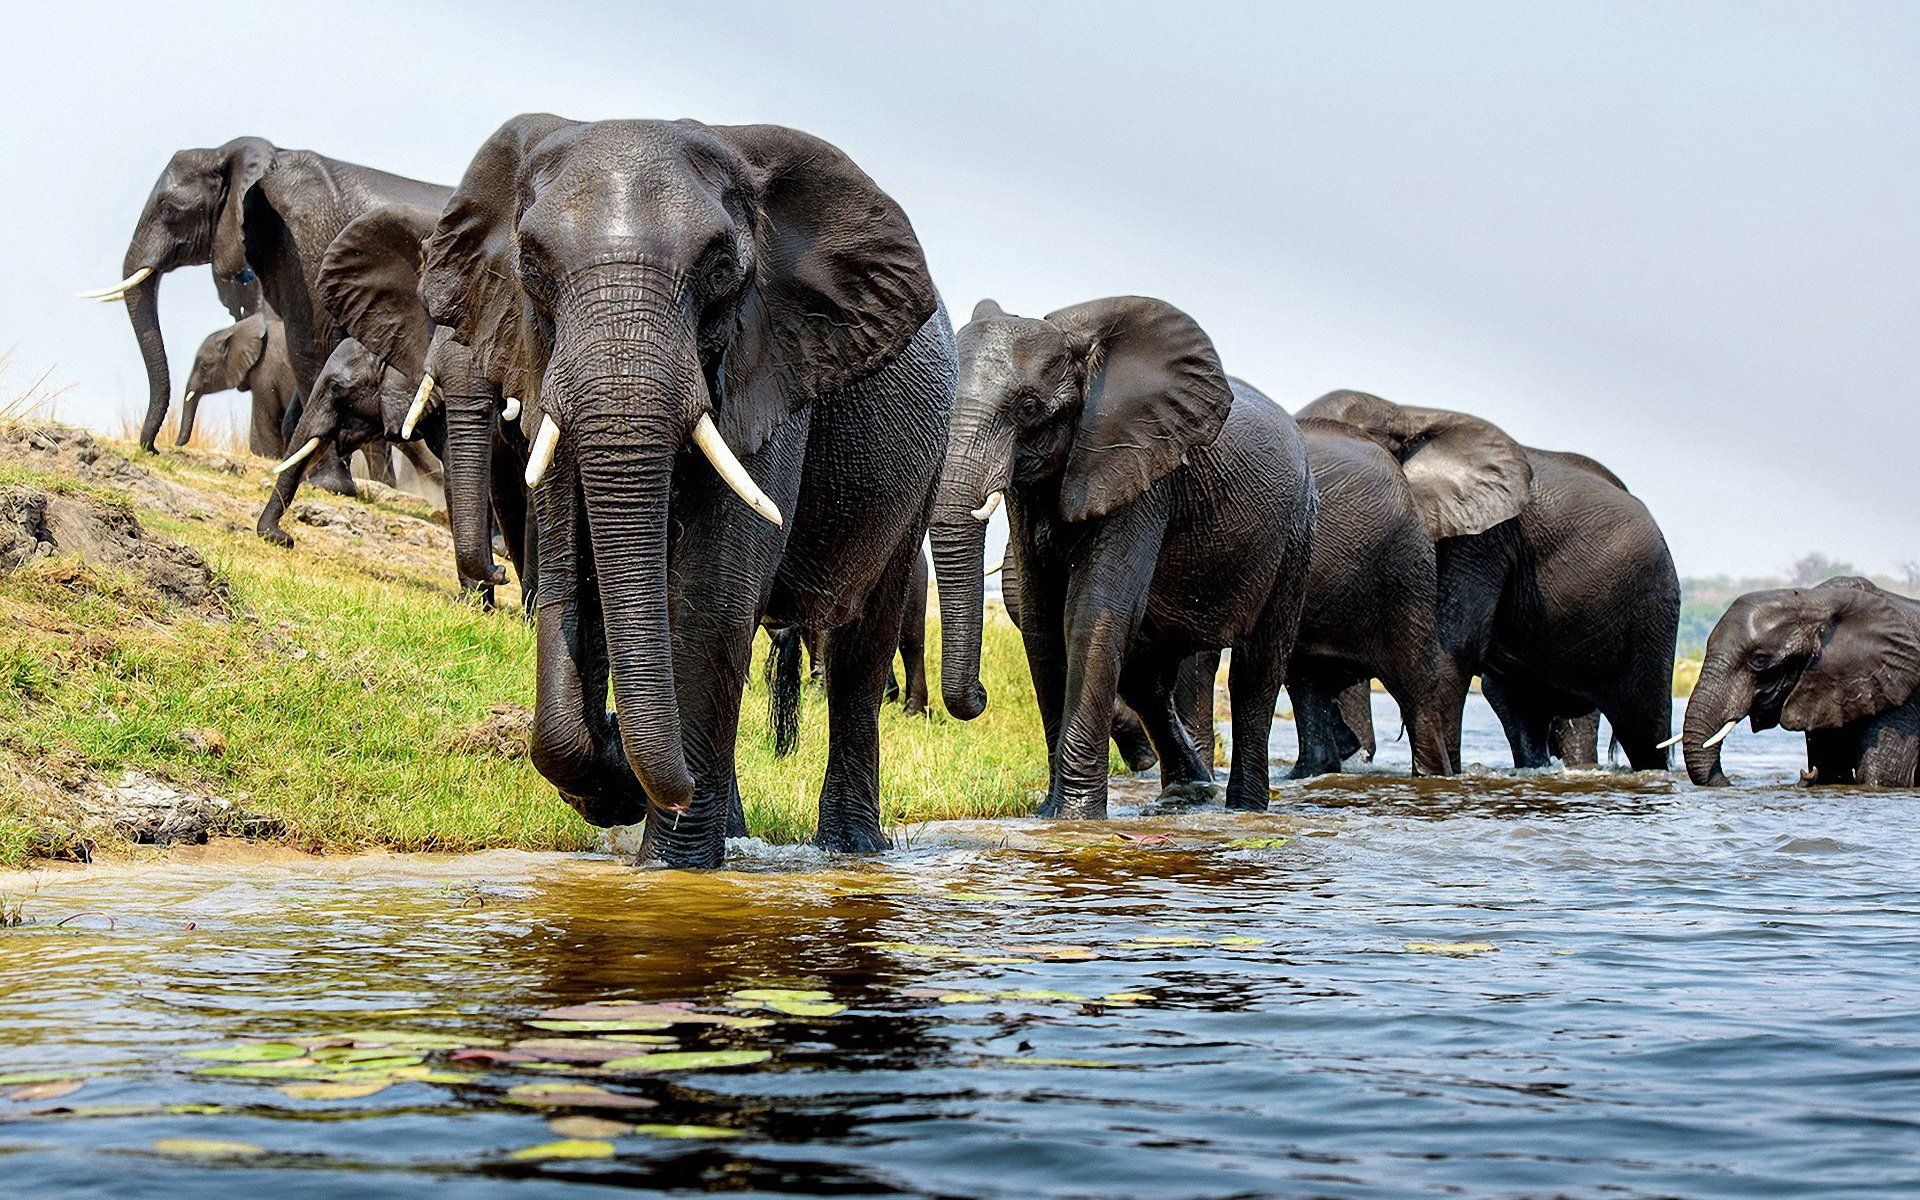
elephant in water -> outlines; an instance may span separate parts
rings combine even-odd
[[[1719,745],[1742,718],[1758,731],[1777,726],[1806,733],[1809,782],[1901,787],[1915,786],[1920,755],[1920,601],[1887,591],[1860,577],[1838,577],[1813,587],[1752,592],[1738,597],[1709,634],[1699,679],[1687,707],[1681,740],[1689,778],[1699,786],[1725,786]]]
[[[1412,490],[1431,499],[1421,507],[1434,543],[1448,752],[1459,763],[1461,717],[1469,684],[1476,674],[1505,729],[1518,767],[1542,767],[1550,761],[1555,718],[1584,722],[1596,710],[1606,716],[1635,770],[1664,769],[1672,719],[1671,681],[1679,607],[1678,579],[1664,538],[1646,507],[1605,467],[1582,455],[1523,447],[1492,423],[1466,414],[1401,405],[1364,393],[1340,390],[1312,402],[1298,416],[1342,422],[1377,440],[1398,460]],[[1562,736],[1578,737],[1578,723]]]
[[[538,416],[527,472],[538,517],[541,600],[536,613],[537,694],[531,760],[589,822],[608,826],[645,821],[641,857],[687,868],[720,866],[737,789],[734,753],[753,636],[762,622],[824,633],[830,745],[815,842],[835,851],[873,852],[888,845],[880,821],[878,712],[944,447],[955,379],[953,336],[910,222],[896,202],[835,146],[790,128],[637,120],[577,122],[541,113],[511,119],[478,151],[428,243],[421,292],[432,320],[451,329],[501,394],[524,399]]]
[[[169,372],[159,319],[158,292],[161,279],[176,268],[210,263],[223,295],[257,286],[259,297],[281,318],[297,396],[303,399],[344,331],[328,316],[317,290],[317,271],[327,245],[349,221],[382,202],[415,203],[439,211],[450,195],[450,190],[299,150],[284,150],[261,138],[244,136],[217,147],[176,151],[154,186],[136,224],[123,263],[124,280],[90,295],[107,302],[125,301],[140,347],[149,383],[149,401],[138,440],[151,453],[171,403]],[[313,468],[314,482],[349,495],[354,490],[344,462],[330,453]],[[182,421],[182,433],[191,435],[190,422]]]
[[[1292,418],[1259,391],[1226,376],[1210,339],[1191,317],[1159,299],[1118,297],[1078,304],[1040,319],[1016,317],[983,300],[960,336],[961,380],[950,448],[935,507],[933,545],[941,608],[943,698],[953,715],[970,720],[986,707],[979,676],[985,523],[1004,496],[1011,527],[1008,555],[1019,571],[1021,625],[1053,768],[1045,814],[1073,817],[1105,816],[1113,704],[1116,692],[1138,713],[1159,755],[1164,793],[1179,800],[1212,793],[1212,778],[1176,710],[1175,690],[1183,665],[1199,650],[1233,647],[1230,681],[1233,744],[1260,750],[1234,755],[1225,799],[1229,808],[1258,811],[1268,807],[1267,739],[1301,614],[1314,531],[1314,493],[1303,439]]]
[[[244,317],[233,324],[207,336],[196,353],[186,385],[177,444],[186,445],[196,422],[198,405],[204,397],[232,389],[250,393],[249,449],[261,457],[280,458],[285,452],[284,421],[289,410],[298,405],[297,384],[289,361],[282,321],[263,310]]]

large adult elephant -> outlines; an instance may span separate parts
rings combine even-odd
[[[1291,417],[1259,392],[1226,376],[1210,339],[1191,317],[1161,300],[1118,296],[1077,305],[1037,319],[1012,316],[984,300],[960,336],[961,388],[932,530],[941,609],[943,700],[962,720],[978,715],[988,699],[979,679],[985,522],[1004,496],[1011,527],[1008,555],[1019,574],[1021,625],[1052,766],[1046,815],[1104,817],[1113,702],[1117,693],[1138,713],[1158,753],[1164,792],[1177,799],[1212,790],[1212,777],[1175,709],[1175,687],[1182,665],[1198,651],[1231,645],[1232,732],[1235,745],[1262,748],[1233,758],[1225,801],[1230,808],[1258,811],[1268,806],[1267,738],[1300,618],[1313,536],[1314,493],[1303,440]]]
[[[304,397],[344,331],[328,317],[317,291],[317,274],[327,246],[347,223],[380,203],[412,203],[439,210],[450,196],[449,189],[300,150],[285,150],[260,137],[241,137],[218,147],[176,151],[146,201],[123,261],[124,280],[99,297],[108,300],[124,299],[141,348],[149,384],[149,397],[139,444],[151,453],[170,406],[170,382],[157,302],[160,279],[179,267],[211,263],[217,284],[224,289],[257,281],[261,297],[284,322],[290,359],[300,395]],[[344,464],[334,458],[315,466],[316,482],[350,494],[353,486]]]
[[[1687,706],[1682,737],[1687,773],[1697,786],[1725,786],[1719,744],[1744,717],[1756,731],[1779,726],[1807,734],[1808,782],[1913,787],[1920,758],[1920,601],[1881,589],[1862,577],[1838,577],[1814,587],[1751,592],[1737,598],[1709,636],[1698,681]]]
[[[1366,393],[1338,390],[1304,407],[1298,416],[1343,422],[1377,439],[1399,462],[1422,507],[1435,547],[1448,751],[1459,763],[1461,715],[1472,676],[1481,675],[1484,693],[1503,723],[1518,767],[1547,766],[1555,719],[1605,714],[1635,770],[1663,769],[1671,714],[1671,680],[1679,606],[1678,579],[1663,536],[1645,506],[1604,466],[1582,455],[1523,447],[1492,423],[1466,414],[1400,405]]]
[[[317,292],[330,320],[408,389],[408,400],[374,436],[408,449],[430,417],[436,454],[445,464],[444,489],[455,550],[456,573],[462,588],[490,606],[494,586],[506,578],[493,559],[492,532],[497,519],[529,606],[536,591],[535,569],[528,548],[524,439],[515,447],[501,419],[503,403],[496,388],[476,370],[471,353],[445,329],[434,330],[418,293],[424,264],[422,243],[436,228],[441,211],[406,203],[376,206],[347,224],[325,249],[317,275]],[[306,460],[347,430],[357,437],[374,431],[368,421],[336,422],[322,414],[304,435],[292,436],[293,453],[281,467],[274,492],[260,518],[259,533],[280,542],[279,516],[299,484]],[[338,387],[330,393],[336,406],[351,390]]]
[[[286,351],[284,327],[277,317],[259,310],[207,336],[197,351],[185,387],[177,445],[187,445],[196,421],[198,406],[203,397],[236,389],[250,394],[249,448],[255,454],[276,459],[285,453],[284,419],[298,403],[297,383]]]
[[[529,404],[538,422],[529,467],[541,543],[534,764],[591,823],[645,823],[641,856],[683,866],[719,866],[736,785],[734,757],[740,702],[754,634],[760,622],[826,631],[830,747],[815,841],[828,849],[871,852],[887,845],[879,817],[878,710],[944,447],[955,376],[953,337],[906,213],[845,155],[823,140],[787,128],[653,121],[576,122],[545,114],[513,118],[479,150],[430,241],[422,290],[430,315],[473,349],[494,385]]]

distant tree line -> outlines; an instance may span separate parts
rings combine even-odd
[[[1683,658],[1702,654],[1708,634],[1736,597],[1746,592],[1773,588],[1810,586],[1837,576],[1862,574],[1853,564],[1811,551],[1790,564],[1780,575],[1738,578],[1723,575],[1682,578],[1681,583],[1682,603],[1678,635],[1678,653]],[[1912,596],[1920,596],[1920,558],[1902,561],[1894,573],[1869,575],[1877,585]]]

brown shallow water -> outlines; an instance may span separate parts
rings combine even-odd
[[[609,858],[522,854],[202,864],[52,875],[9,897],[31,921],[0,936],[0,1197],[550,1196],[631,1191],[970,1196],[1898,1196],[1920,1192],[1920,794],[1793,788],[1794,741],[1740,734],[1728,765],[1748,786],[1708,794],[1668,776],[1492,773],[1439,783],[1372,775],[1280,789],[1271,816],[1157,815],[1082,827],[1027,821],[940,826],[876,861],[850,862],[746,842],[728,874],[639,873]],[[469,1051],[551,1039],[629,1039],[638,1064],[490,1061]],[[596,1009],[619,1029],[536,1030],[541,1012],[596,1001],[692,1004],[689,1010]],[[763,1061],[646,1059],[647,1054],[732,1050]],[[593,1159],[526,1156],[568,1135]],[[1482,711],[1471,748],[1497,760]],[[278,1062],[223,1063],[237,1045]]]

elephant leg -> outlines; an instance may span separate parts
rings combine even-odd
[[[1021,599],[1022,620],[1018,626],[1023,642],[1049,760],[1049,784],[1047,797],[1036,814],[1048,818],[1059,814],[1059,736],[1064,723],[1067,691],[1068,661],[1065,631],[1063,592],[1051,578],[1037,578],[1026,581]]]
[[[1905,704],[1868,720],[1861,734],[1859,756],[1854,776],[1861,785],[1881,787],[1910,787],[1915,785],[1920,768],[1920,696]]]
[[[1366,760],[1370,763],[1377,755],[1377,744],[1372,716],[1371,679],[1362,678],[1341,689],[1334,701],[1338,718],[1335,731],[1337,752],[1342,763],[1358,754],[1364,753]]]
[[[923,567],[917,570],[914,583],[909,590],[906,609],[903,615],[900,652],[904,673],[901,700],[907,715],[923,715],[929,707],[929,695],[925,661],[927,590],[923,561]]]
[[[1221,657],[1220,649],[1201,650],[1183,660],[1174,683],[1174,708],[1195,748],[1200,763],[1210,771],[1218,762],[1214,716],[1214,693]]]
[[[1624,696],[1601,705],[1601,710],[1611,725],[1614,738],[1625,752],[1632,768],[1637,771],[1663,771],[1668,769],[1669,751],[1660,745],[1667,740],[1673,721],[1672,675],[1671,656],[1654,656],[1653,667],[1639,673]]]
[[[1296,761],[1288,778],[1301,779],[1340,772],[1343,760],[1339,752],[1336,728],[1341,722],[1335,699],[1338,689],[1329,686],[1329,682],[1309,672],[1296,670],[1285,685],[1293,706],[1298,745]]]
[[[1528,687],[1492,672],[1482,676],[1483,693],[1500,720],[1508,738],[1516,769],[1542,769],[1549,765],[1548,731],[1551,719],[1550,711]]]
[[[1444,726],[1431,679],[1409,680],[1394,669],[1381,678],[1383,684],[1402,712],[1412,743],[1412,776],[1447,776],[1456,772],[1444,741]],[[1342,693],[1343,700],[1353,689]]]
[[[829,741],[828,761],[819,802],[819,821],[814,843],[826,850],[849,853],[876,853],[889,848],[880,817],[878,714],[887,677],[899,642],[909,576],[919,555],[919,532],[896,554],[854,621],[831,631],[827,638],[826,669]]]
[[[1140,654],[1127,661],[1118,680],[1121,696],[1138,717],[1159,758],[1162,799],[1210,799],[1212,795],[1212,772],[1201,759],[1176,706],[1176,682],[1185,656],[1171,658],[1163,655]]]
[[[748,837],[749,833],[744,814],[744,806],[736,775],[731,790],[727,818],[726,837],[730,839]]]
[[[1806,734],[1808,769],[1801,782],[1813,785],[1848,784],[1854,782],[1854,772],[1859,755],[1859,739],[1855,732],[1843,729],[1816,729]]]
[[[1116,699],[1112,720],[1112,742],[1129,771],[1136,773],[1144,772],[1158,764],[1158,756],[1140,717],[1133,707],[1122,700]]]
[[[1257,627],[1253,639],[1234,645],[1229,670],[1232,753],[1225,804],[1229,811],[1265,812],[1269,803],[1269,743],[1278,695],[1286,676],[1293,641],[1291,628],[1284,637],[1268,633],[1265,637]]]
[[[1591,713],[1580,717],[1571,718],[1555,717],[1550,721],[1548,738],[1549,752],[1569,768],[1592,768],[1598,766],[1598,737],[1599,713]]]
[[[737,600],[731,607],[715,596],[688,597],[686,603],[704,614],[697,628],[673,638],[673,668],[680,715],[682,745],[694,783],[693,795],[682,812],[669,818],[650,810],[643,838],[642,856],[673,867],[706,868],[724,866],[725,840],[735,823],[738,794],[735,755],[740,706],[757,623],[756,613]]]

